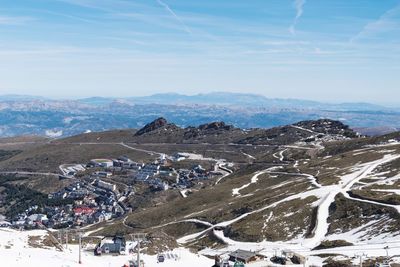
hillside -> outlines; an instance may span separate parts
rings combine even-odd
[[[86,164],[93,158],[115,158],[126,156],[137,162],[149,163],[163,156],[167,158],[165,167],[180,170],[190,169],[200,164],[207,170],[220,172],[217,176],[198,181],[188,187],[176,186],[171,177],[166,180],[171,187],[164,191],[155,191],[123,172],[116,172],[107,181],[118,184],[118,188],[135,187],[135,194],[129,196],[125,203],[133,211],[111,221],[100,223],[87,229],[93,236],[145,232],[158,236],[169,236],[165,241],[156,238],[145,247],[149,254],[166,246],[189,248],[204,255],[213,255],[241,248],[271,251],[276,245],[312,256],[323,254],[349,254],[339,248],[333,249],[330,244],[340,244],[345,239],[356,251],[361,244],[382,244],[382,252],[385,243],[397,242],[400,235],[400,132],[371,137],[361,136],[342,122],[324,119],[312,121],[302,121],[294,124],[268,129],[241,129],[222,122],[213,122],[190,127],[180,127],[160,117],[137,130],[133,129],[89,133],[45,142],[41,140],[35,145],[0,158],[1,174],[18,173],[2,182],[2,186],[23,186],[44,193],[66,185],[57,179],[61,166],[72,164]],[[84,180],[89,170],[74,177]],[[176,160],[176,154],[185,155],[183,160]]]
[[[178,151],[171,151],[171,145],[181,149],[182,152],[198,153],[200,151],[212,157],[222,157],[228,159],[242,157],[241,161],[245,161],[250,156],[243,156],[246,151],[260,153],[261,163],[267,155],[267,151],[273,151],[277,146],[299,143],[303,145],[312,147],[325,140],[335,139],[344,140],[357,135],[341,122],[326,120],[319,120],[310,125],[308,121],[299,124],[267,129],[257,129],[243,130],[221,122],[215,122],[193,127],[182,128],[167,122],[164,118],[159,118],[138,130],[122,130],[84,134],[62,139],[51,140],[43,144],[41,140],[31,142],[30,145],[39,144],[39,146],[27,147],[17,155],[6,159],[0,162],[0,168],[5,170],[44,171],[57,172],[60,164],[74,164],[88,161],[93,158],[100,157],[117,157],[125,154],[136,160],[145,161],[150,159],[148,151],[154,149],[158,152],[169,154]],[[252,150],[249,145],[271,146],[264,151],[257,151],[257,147]],[[211,145],[221,147],[212,153],[208,150]],[[232,146],[231,153],[226,153],[226,146]],[[4,141],[3,145],[12,144]],[[135,146],[129,148],[123,145]]]

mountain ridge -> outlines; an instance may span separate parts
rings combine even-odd
[[[229,105],[250,106],[248,105],[265,106],[270,105],[279,108],[302,108],[306,107],[311,108],[333,107],[335,109],[341,108],[344,110],[395,110],[394,108],[390,108],[383,105],[364,102],[337,102],[335,103],[322,101],[292,98],[270,98],[260,94],[221,92],[217,91],[215,92],[188,95],[177,93],[161,93],[145,96],[109,97],[95,96],[86,98],[68,99],[52,99],[40,96],[20,95],[15,94],[11,95],[0,95],[0,101],[15,101],[22,100],[27,101],[32,100],[55,101],[62,101],[66,100],[76,102],[95,105],[102,105],[109,104],[116,100],[124,100],[129,103],[134,104],[167,104],[171,105],[178,104]]]

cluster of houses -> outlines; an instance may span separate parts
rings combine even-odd
[[[116,206],[118,194],[116,193],[116,185],[97,179],[90,183],[82,180],[78,180],[61,190],[54,193],[48,195],[48,199],[69,199],[76,200],[76,202],[83,202],[88,203],[92,205]]]
[[[152,188],[156,190],[169,190],[169,184],[165,181],[162,180],[163,177],[172,176],[174,171],[170,170],[166,171],[161,169],[165,163],[165,156],[161,156],[160,159],[152,163],[147,164],[135,162],[125,156],[121,156],[116,159],[95,159],[91,160],[87,166],[89,169],[90,167],[97,168],[101,168],[104,170],[95,172],[94,176],[100,178],[109,178],[115,173],[120,172],[124,170],[128,172],[130,177],[132,177],[133,181],[148,184]],[[98,182],[98,186],[107,189],[115,191],[116,190],[115,185],[99,180]]]
[[[49,220],[46,214],[38,213],[34,213],[39,211],[37,206],[33,206],[26,210],[26,211],[19,214],[18,214],[16,218],[14,218],[8,226],[10,227],[19,228],[26,228],[30,229],[35,228],[40,228],[46,226],[49,222]]]
[[[141,170],[145,165],[145,164],[132,161],[132,160],[125,156],[121,156],[116,159],[92,159],[86,166],[87,168],[96,167],[102,168],[106,170],[119,171],[124,170],[122,169],[137,170]]]
[[[203,181],[208,180],[216,176],[218,176],[222,175],[221,173],[213,171],[209,171],[204,168],[200,165],[195,165],[197,166],[194,166],[190,169],[182,169],[178,170],[178,179],[177,186],[180,188],[188,188],[192,187],[196,184]]]
[[[154,162],[145,164],[133,161],[125,156],[118,157],[117,159],[92,159],[86,167],[103,168],[93,174],[99,178],[110,178],[114,174],[126,170],[134,182],[148,184],[153,190],[167,190],[171,188],[189,188],[200,182],[222,174],[218,172],[205,170],[201,165],[194,166],[190,169],[181,169],[175,170],[174,168],[168,167],[168,162],[165,155],[161,155],[159,159]],[[174,161],[179,161],[188,157],[183,154],[178,153],[171,159]],[[101,184],[105,184],[102,181]]]
[[[161,168],[165,163],[165,156],[161,156],[160,159],[155,162],[147,164],[135,162],[125,156],[121,156],[116,159],[95,159],[91,160],[87,166],[88,168],[93,167],[97,168],[101,168],[104,170],[95,172],[94,175],[101,179],[102,178],[109,178],[115,173],[120,172],[124,170],[129,172],[130,177],[132,177],[135,182],[144,182],[153,188],[157,190],[168,190],[169,186],[167,182],[160,180],[164,176],[172,176],[172,171],[161,170]],[[98,182],[99,186],[106,187],[111,190],[115,190],[115,188],[112,188],[113,184],[108,184],[102,181]]]
[[[133,179],[137,182],[145,183],[147,184],[156,190],[167,190],[171,188],[175,188],[182,189],[190,188],[206,180],[208,180],[214,177],[223,174],[216,172],[212,171],[208,171],[200,165],[193,166],[191,169],[180,169],[176,170],[169,167],[161,166],[154,163],[147,165],[140,171],[133,173]]]
[[[99,180],[94,181],[92,184],[81,180],[72,183],[68,186],[61,190],[48,195],[48,199],[55,200],[54,203],[60,203],[57,205],[50,205],[42,207],[32,206],[12,219],[10,226],[17,228],[23,228],[28,229],[45,227],[50,228],[62,228],[86,225],[109,220],[121,216],[126,212],[125,207],[121,206],[117,199],[121,196],[114,191],[116,186]]]
[[[60,168],[66,178],[68,174],[75,180],[71,184],[59,191],[49,194],[48,198],[52,200],[56,200],[57,205],[42,206],[40,208],[35,206],[31,207],[8,222],[4,220],[0,220],[0,226],[6,227],[10,225],[17,228],[33,228],[37,227],[60,228],[79,226],[91,224],[108,220],[119,217],[123,215],[130,210],[123,202],[134,193],[131,185],[123,193],[119,192],[115,183],[112,182],[113,175],[119,175],[119,173],[124,173],[136,183],[140,183],[148,185],[153,191],[164,191],[172,188],[183,189],[190,188],[203,181],[222,174],[207,170],[199,165],[194,166],[190,169],[180,169],[176,170],[170,167],[164,154],[157,161],[146,164],[135,162],[125,156],[118,157],[117,159],[94,159],[85,165],[62,165]],[[84,179],[74,179],[78,171],[86,172]],[[178,159],[184,158],[184,155],[177,154]]]
[[[142,166],[141,168],[136,170],[137,171],[132,171],[133,177],[136,181],[142,182],[148,180],[149,178],[153,178],[160,174],[160,168],[161,166],[156,163],[150,163],[152,164],[147,164]]]
[[[77,226],[81,226],[98,222],[109,220],[115,216],[115,213],[111,211],[101,209],[100,207],[76,206],[72,203],[67,205],[58,207],[46,207],[36,211],[20,213],[8,226],[9,227],[28,229],[43,228],[52,228],[56,229]]]

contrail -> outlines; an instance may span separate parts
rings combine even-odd
[[[293,35],[295,34],[295,28],[299,20],[303,13],[303,8],[306,2],[306,0],[295,0],[294,2],[294,6],[296,10],[296,15],[292,24],[289,28],[290,33]]]
[[[185,31],[190,34],[193,34],[189,27],[185,24],[181,18],[165,3],[161,0],[157,0],[158,4],[165,8],[184,28]]]
[[[367,37],[370,35],[376,34],[388,28],[392,27],[391,25],[400,14],[400,4],[395,7],[388,10],[376,20],[368,23],[364,26],[360,32],[359,32],[348,41],[352,44],[360,39],[360,38]]]

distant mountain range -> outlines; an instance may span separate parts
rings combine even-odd
[[[222,92],[216,92],[212,93],[191,95],[186,95],[175,93],[169,93],[155,94],[147,96],[115,98],[117,97],[92,97],[73,100],[83,104],[100,106],[104,105],[108,105],[116,101],[128,104],[151,104],[174,105],[194,105],[192,104],[205,105],[232,106],[248,106],[260,108],[281,109],[319,109],[339,111],[382,111],[395,110],[384,106],[362,102],[328,103],[301,99],[281,98],[268,98],[262,95]],[[35,100],[50,101],[61,101],[40,96],[18,95],[0,95],[0,101],[21,101],[26,102]]]
[[[348,111],[375,111],[390,110],[389,108],[378,105],[367,103],[342,103],[336,104],[319,102],[310,100],[269,98],[261,95],[220,92],[191,95],[185,95],[174,93],[154,94],[154,95],[139,97],[115,98],[94,97],[77,100],[80,102],[93,105],[102,105],[109,104],[118,99],[132,104],[153,104],[176,105],[191,105],[195,104],[202,105],[242,106],[259,107],[274,109],[322,109]]]
[[[182,127],[199,125],[211,121],[224,121],[237,127],[246,128],[267,128],[294,123],[298,121],[325,118],[343,121],[351,126],[369,134],[380,134],[395,131],[400,128],[400,110],[368,103],[324,103],[315,101],[295,99],[277,99],[267,98],[261,95],[217,92],[208,94],[184,95],[174,93],[156,94],[151,96],[118,98],[96,97],[72,100],[63,100],[53,99],[37,96],[15,95],[6,95],[0,96],[0,136],[31,135],[45,135],[54,137],[68,136],[90,131],[102,131],[111,129],[130,128],[140,128],[147,122],[161,116]]]
[[[0,101],[24,101],[41,100],[46,100],[46,98],[44,97],[39,96],[23,95],[13,94],[9,94],[7,95],[0,95]]]

